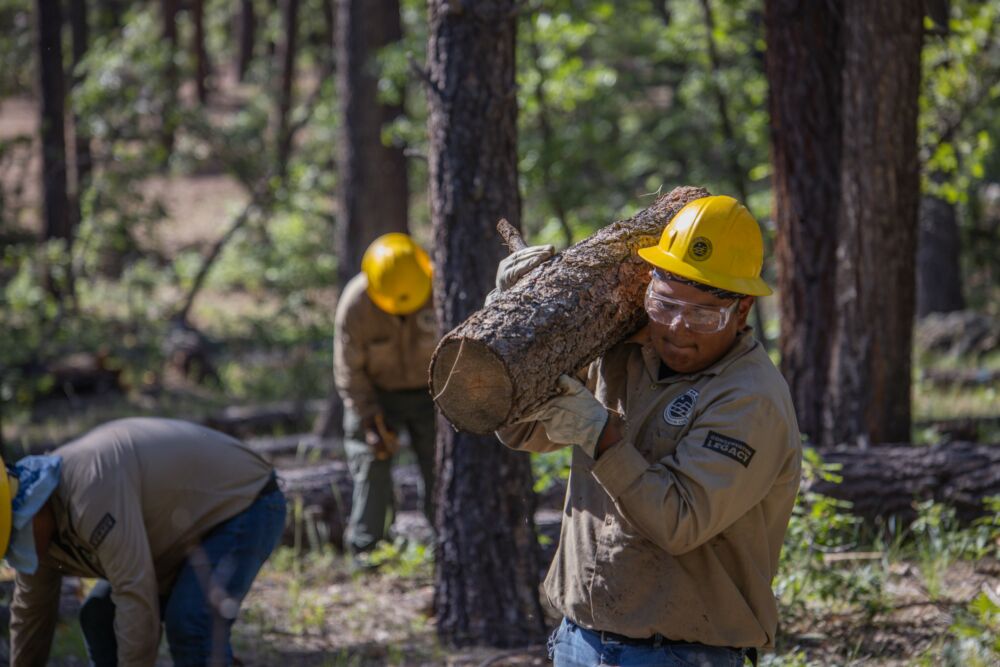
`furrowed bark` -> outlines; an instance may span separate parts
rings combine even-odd
[[[710,194],[702,188],[680,186],[628,220],[616,222],[560,253],[524,276],[516,285],[447,334],[439,344],[432,359],[430,380],[434,399],[444,415],[457,429],[485,435],[515,420],[557,392],[556,382],[560,373],[572,374],[644,324],[643,297],[650,265],[637,256],[636,249],[657,243],[665,225],[687,202]]]

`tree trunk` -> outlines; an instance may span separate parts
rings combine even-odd
[[[76,101],[71,97],[73,104],[73,123],[75,147],[74,155],[75,159],[76,185],[72,216],[73,224],[78,224],[81,218],[81,209],[82,199],[86,191],[92,167],[89,133],[76,109]],[[72,32],[73,67],[73,87],[78,86],[83,78],[79,70],[80,64],[87,52],[89,40],[87,0],[75,0],[69,3]]]
[[[917,317],[922,317],[935,312],[950,312],[964,309],[965,305],[962,290],[960,262],[961,245],[955,205],[932,195],[926,195],[921,198],[919,221],[919,233],[917,253]]]
[[[407,212],[408,200],[407,167],[401,146],[385,146],[382,141],[382,129],[402,114],[402,106],[381,104],[378,99],[377,80],[375,68],[378,50],[401,39],[402,34],[398,0],[337,0],[336,28],[337,34],[337,92],[340,103],[341,133],[337,158],[339,179],[337,241],[339,282],[343,286],[359,271],[362,254],[375,238],[389,232],[406,232],[408,228]]]
[[[915,304],[914,289],[919,183],[917,145],[917,120],[922,32],[922,1],[874,2],[867,0],[845,0],[845,53],[840,235],[837,245],[837,317],[832,350],[829,392],[824,414],[824,443],[863,442],[908,442],[911,417],[911,342]]]
[[[256,19],[253,0],[240,0],[239,10],[236,27],[238,43],[237,47],[236,70],[237,80],[242,83],[245,79],[253,57],[256,27]]]
[[[281,68],[280,87],[276,94],[277,101],[275,130],[274,134],[276,145],[275,172],[280,178],[284,178],[291,153],[290,113],[292,106],[293,87],[295,76],[295,58],[297,47],[299,0],[282,0],[281,6],[283,37],[279,45],[277,56]]]
[[[517,118],[515,68],[516,5],[513,0],[495,2],[432,0],[429,4],[428,80],[430,201],[434,234],[434,293],[436,313],[443,331],[451,330],[477,309],[492,286],[492,277],[503,253],[495,234],[495,222],[504,216],[517,226],[520,218],[517,166]],[[517,646],[540,642],[545,636],[545,622],[538,596],[539,552],[533,518],[535,503],[528,455],[503,448],[495,438],[455,433],[442,419],[438,426],[435,606],[439,639],[447,645]]]
[[[160,0],[161,17],[163,34],[163,38],[167,43],[169,54],[165,67],[164,76],[166,89],[163,103],[164,107],[160,110],[161,136],[161,144],[164,150],[164,164],[173,151],[174,135],[176,128],[176,116],[178,100],[179,76],[175,60],[178,50],[178,41],[177,18],[180,0]]]
[[[766,51],[774,198],[774,217],[778,230],[775,247],[781,327],[781,369],[790,387],[801,431],[814,440],[820,436],[824,389],[827,384],[832,340],[830,334],[836,321],[835,295],[836,243],[840,200],[842,33],[843,1],[765,0]]]
[[[665,225],[687,202],[709,195],[703,188],[681,187],[658,199],[653,205],[629,219],[608,226],[533,270],[486,308],[479,311],[441,339],[431,364],[431,389],[439,408],[457,428],[474,433],[487,434],[519,417],[556,392],[557,379],[563,372],[571,375],[637,329],[646,321],[643,301],[651,267],[636,255],[635,249],[657,243]]]
[[[204,0],[191,0],[190,6],[193,25],[192,46],[195,63],[195,81],[198,100],[203,106],[207,105],[209,92],[208,81],[211,68],[207,50],[204,23]]]
[[[871,521],[895,516],[905,522],[911,521],[916,515],[914,504],[918,501],[931,499],[954,507],[959,518],[967,521],[985,514],[983,498],[1000,494],[1000,446],[965,442],[954,442],[930,447],[908,445],[890,446],[875,446],[863,451],[851,445],[820,451],[825,463],[842,465],[842,483],[816,481],[809,490],[853,503],[852,513]]]
[[[43,238],[48,239],[64,239],[69,243],[72,234],[67,193],[67,180],[64,117],[65,92],[61,36],[62,16],[59,0],[35,0],[36,16],[39,91],[40,99],[40,129],[42,152],[42,182],[44,221]]]

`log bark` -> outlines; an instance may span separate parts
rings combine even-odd
[[[872,447],[864,450],[849,446],[820,450],[824,463],[840,464],[843,481],[838,484],[820,481],[814,483],[807,489],[854,504],[852,512],[870,522],[894,517],[907,523],[916,517],[915,502],[931,499],[954,507],[959,520],[967,521],[984,514],[983,498],[1000,494],[1000,445],[953,442],[927,447],[908,445],[885,445]]]
[[[649,265],[636,255],[636,249],[656,243],[665,225],[685,203],[709,194],[705,189],[680,186],[633,217],[608,226],[533,270],[486,308],[478,311],[442,338],[431,361],[431,387],[437,405],[450,422],[460,430],[485,434],[513,421],[555,393],[558,375],[575,372],[644,324],[643,294],[648,281]]]

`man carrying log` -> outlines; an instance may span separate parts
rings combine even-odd
[[[563,393],[497,434],[503,442],[514,449],[544,452],[575,444],[559,546],[545,583],[546,594],[565,618],[549,642],[556,667],[599,665],[736,665],[774,643],[778,611],[770,586],[798,488],[801,464],[800,438],[788,387],[745,321],[755,297],[772,293],[762,279],[763,245],[760,228],[748,210],[731,197],[711,196],[691,201],[670,220],[657,245],[638,250],[652,268],[644,302],[649,324],[590,364],[577,379],[564,375],[558,380]],[[547,258],[537,247],[517,252],[501,264],[497,284],[502,291]]]
[[[340,296],[335,318],[336,334],[334,350],[335,384],[345,406],[344,425],[346,454],[354,485],[352,509],[345,536],[345,544],[361,567],[367,563],[366,556],[385,535],[386,521],[393,503],[391,463],[398,448],[398,432],[406,429],[424,481],[424,510],[433,525],[432,507],[434,474],[435,410],[427,386],[427,370],[437,339],[437,326],[431,298],[432,267],[427,253],[406,234],[392,233],[376,238],[362,257],[362,271],[349,282]]]
[[[52,456],[26,456],[0,474],[0,552],[16,572],[10,624],[10,664],[16,667],[46,664],[58,618],[62,575],[100,579],[80,608],[80,622],[91,665],[153,666],[156,662],[163,623],[174,666],[230,665],[233,660],[229,637],[241,603],[260,568],[282,536],[286,505],[271,466],[242,443],[224,434],[191,423],[160,418],[134,418],[110,422],[55,450]]]

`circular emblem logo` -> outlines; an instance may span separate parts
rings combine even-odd
[[[688,391],[672,400],[665,408],[663,414],[663,418],[666,423],[676,426],[681,426],[687,423],[692,412],[699,392],[695,389],[689,389]]]
[[[697,237],[690,245],[689,252],[693,259],[700,261],[706,260],[711,256],[713,247],[711,241],[705,237]]]

